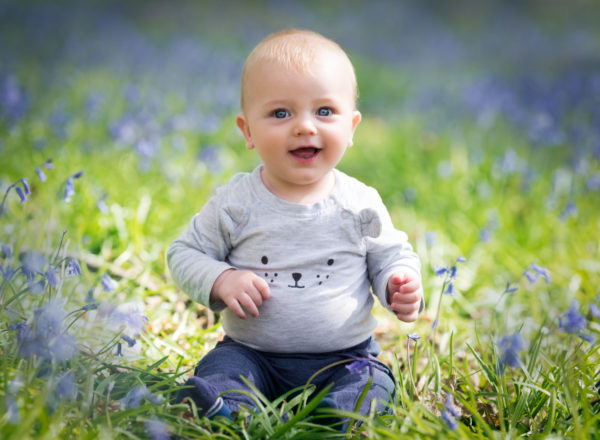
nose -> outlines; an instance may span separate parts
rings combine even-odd
[[[294,127],[294,133],[296,136],[309,135],[315,135],[317,131],[315,124],[311,117],[307,115],[301,115],[297,117],[296,123]]]
[[[292,273],[292,278],[293,276],[294,281],[298,282],[301,279],[302,275],[301,273]]]

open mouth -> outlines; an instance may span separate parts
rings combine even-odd
[[[313,147],[301,147],[290,151],[291,154],[295,157],[299,159],[305,160],[309,160],[317,156],[320,151],[320,149]]]

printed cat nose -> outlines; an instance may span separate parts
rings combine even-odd
[[[292,273],[292,275],[293,279],[297,282],[301,279],[302,275],[301,273]]]

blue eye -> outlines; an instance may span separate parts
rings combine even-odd
[[[273,116],[276,118],[281,119],[287,117],[289,114],[286,110],[280,109],[273,111]]]
[[[325,107],[321,107],[323,108],[319,108],[317,112],[318,116],[328,116],[332,115],[333,112],[332,112],[331,108]]]

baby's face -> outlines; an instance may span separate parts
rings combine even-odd
[[[262,177],[267,187],[280,196],[304,190],[308,193],[322,189],[326,179],[331,179],[331,171],[341,159],[347,147],[351,145],[354,131],[360,119],[360,113],[355,110],[353,76],[347,61],[338,54],[321,50],[311,63],[308,72],[302,72],[294,68],[285,68],[273,62],[253,66],[247,77],[244,113],[238,116],[237,122],[246,140],[247,149],[256,149],[264,164]]]

